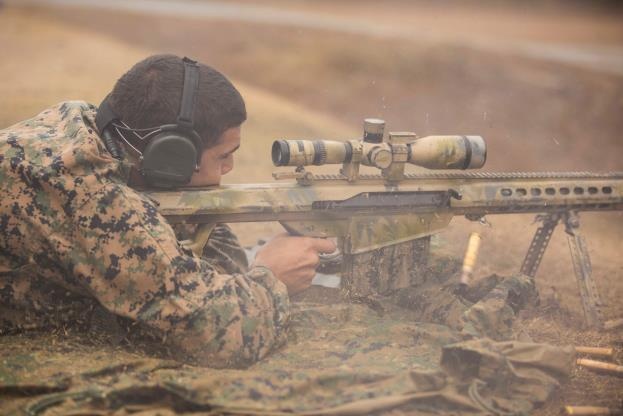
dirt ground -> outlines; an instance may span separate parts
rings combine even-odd
[[[495,53],[469,47],[470,36],[493,37],[501,42],[523,40],[562,45],[599,45],[616,49],[623,47],[623,28],[620,9],[573,9],[554,2],[533,9],[495,1],[495,7],[453,5],[445,10],[424,2],[391,1],[379,10],[377,2],[327,1],[274,1],[261,4],[340,16],[346,15],[420,27],[447,40],[438,42],[365,36],[326,31],[216,20],[168,17],[74,9],[0,8],[0,45],[9,59],[0,63],[3,80],[0,86],[0,128],[36,113],[47,105],[68,98],[82,98],[97,103],[124,69],[148,53],[165,51],[193,57],[217,67],[240,84],[249,105],[250,120],[245,127],[245,143],[229,182],[269,181],[271,169],[267,148],[275,137],[342,138],[357,135],[363,117],[374,116],[386,119],[390,130],[414,130],[420,135],[444,133],[481,134],[488,142],[487,170],[622,170],[623,76],[509,53]],[[534,340],[563,345],[568,343],[616,347],[618,363],[623,361],[623,330],[601,333],[582,329],[581,310],[564,232],[557,229],[537,276],[542,301],[538,309],[526,312],[520,323]],[[434,241],[437,248],[461,256],[469,231],[480,228],[485,233],[477,274],[510,273],[518,270],[534,230],[531,215],[488,218],[494,227],[485,229],[460,218]],[[623,213],[582,214],[582,229],[588,241],[595,279],[606,304],[607,318],[623,317]],[[578,369],[569,382],[535,415],[558,415],[563,404],[623,407],[623,380]],[[272,224],[237,228],[244,244],[250,244],[279,228]]]

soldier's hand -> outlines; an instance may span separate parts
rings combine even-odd
[[[306,289],[310,286],[318,265],[320,253],[333,253],[337,248],[333,241],[326,239],[296,236],[291,236],[287,234],[281,234],[272,239],[257,252],[253,266],[263,266],[271,270],[277,279],[281,280],[287,287],[289,294],[294,294]]]

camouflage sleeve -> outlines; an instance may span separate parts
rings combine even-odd
[[[217,224],[214,228],[206,245],[201,256],[220,270],[230,273],[244,273],[248,271],[248,265],[246,253],[239,243],[238,239],[229,226],[225,224]],[[197,226],[188,224],[176,224],[173,227],[178,240],[184,240],[191,239]]]
[[[157,211],[152,202],[128,188],[120,185],[111,185],[104,188],[79,211],[90,214],[78,217],[73,237],[80,242],[72,252],[73,274],[88,285],[87,289],[111,312],[137,321],[155,330],[162,335],[175,355],[183,355],[186,360],[213,367],[237,367],[250,364],[264,357],[271,349],[285,340],[285,330],[289,315],[289,301],[285,285],[274,277],[268,269],[255,268],[244,274],[220,274],[211,262],[194,256],[179,244],[171,227]]]

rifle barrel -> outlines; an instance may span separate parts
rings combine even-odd
[[[482,215],[493,214],[623,210],[623,172],[594,173],[588,172],[516,172],[506,173],[484,172],[437,172],[406,175],[406,179],[393,186],[388,186],[380,175],[361,175],[359,182],[349,183],[343,175],[312,175],[312,186],[280,182],[260,184],[229,185],[207,188],[185,188],[174,191],[156,191],[147,193],[159,206],[159,211],[173,223],[291,221],[338,220],[360,215],[384,215],[414,213],[445,213],[453,215]]]

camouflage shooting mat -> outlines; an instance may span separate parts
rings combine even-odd
[[[189,366],[175,361],[155,358],[128,349],[88,340],[89,335],[58,335],[30,333],[0,337],[2,356],[0,364],[0,414],[64,415],[247,414],[252,415],[303,414],[335,415],[381,413],[392,410],[409,414],[523,414],[544,401],[559,382],[570,374],[574,356],[573,349],[516,341],[494,341],[484,338],[465,340],[464,336],[446,326],[414,322],[411,311],[397,307],[384,307],[382,311],[364,304],[317,304],[303,302],[294,304],[293,322],[288,343],[265,360],[247,369],[237,370],[219,370]]]

